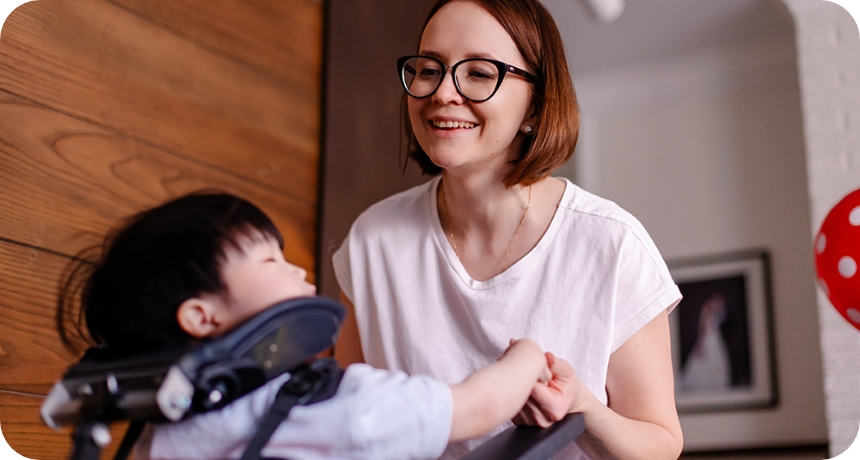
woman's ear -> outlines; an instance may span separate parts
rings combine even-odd
[[[528,136],[533,135],[539,118],[538,110],[533,101],[530,106],[526,116],[521,124],[520,131],[524,134]]]
[[[179,307],[177,311],[177,320],[180,327],[187,333],[196,338],[202,338],[211,336],[220,330],[220,322],[217,316],[217,306],[214,300],[196,297],[185,300]]]

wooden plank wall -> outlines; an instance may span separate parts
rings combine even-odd
[[[260,205],[273,219],[286,237],[285,257],[315,273],[323,13],[322,0],[42,0],[21,5],[7,20],[0,36],[0,427],[9,444],[22,455],[38,459],[67,458],[70,448],[69,431],[56,433],[41,424],[37,411],[42,399],[66,366],[78,357],[62,347],[53,323],[58,278],[73,253],[97,241],[118,219],[183,193],[203,188],[216,188],[241,195]]]

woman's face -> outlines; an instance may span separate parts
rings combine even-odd
[[[520,130],[530,115],[530,83],[517,75],[507,74],[495,95],[487,101],[474,103],[463,98],[457,91],[449,70],[434,95],[423,99],[408,97],[409,116],[417,140],[433,162],[446,170],[461,167],[484,170],[488,167],[504,168],[518,154],[522,138]],[[436,57],[449,67],[463,59],[478,57],[493,59],[530,71],[509,35],[490,13],[471,1],[454,1],[443,6],[429,21],[423,33],[418,54]]]

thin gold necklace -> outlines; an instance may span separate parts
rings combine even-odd
[[[528,211],[530,207],[531,195],[531,186],[529,186],[527,203],[522,216],[508,246],[505,256],[500,265],[495,272],[497,274],[505,270],[507,262],[513,250],[514,246],[525,220]],[[442,202],[444,210],[444,216],[448,227],[448,231],[453,249],[458,258],[460,257],[452,225],[444,187],[442,187],[440,194],[440,199]]]

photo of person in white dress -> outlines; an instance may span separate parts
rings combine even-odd
[[[748,332],[745,281],[743,275],[724,278],[678,284],[684,296],[677,310],[680,329],[679,338],[680,359],[676,366],[677,390],[687,393],[710,392],[751,386],[750,344]]]
[[[721,389],[728,388],[731,384],[731,378],[730,359],[727,345],[722,335],[720,328],[726,317],[725,298],[719,294],[715,294],[705,301],[700,314],[699,329],[699,335],[688,358],[682,374],[681,386],[687,391],[703,389]]]

